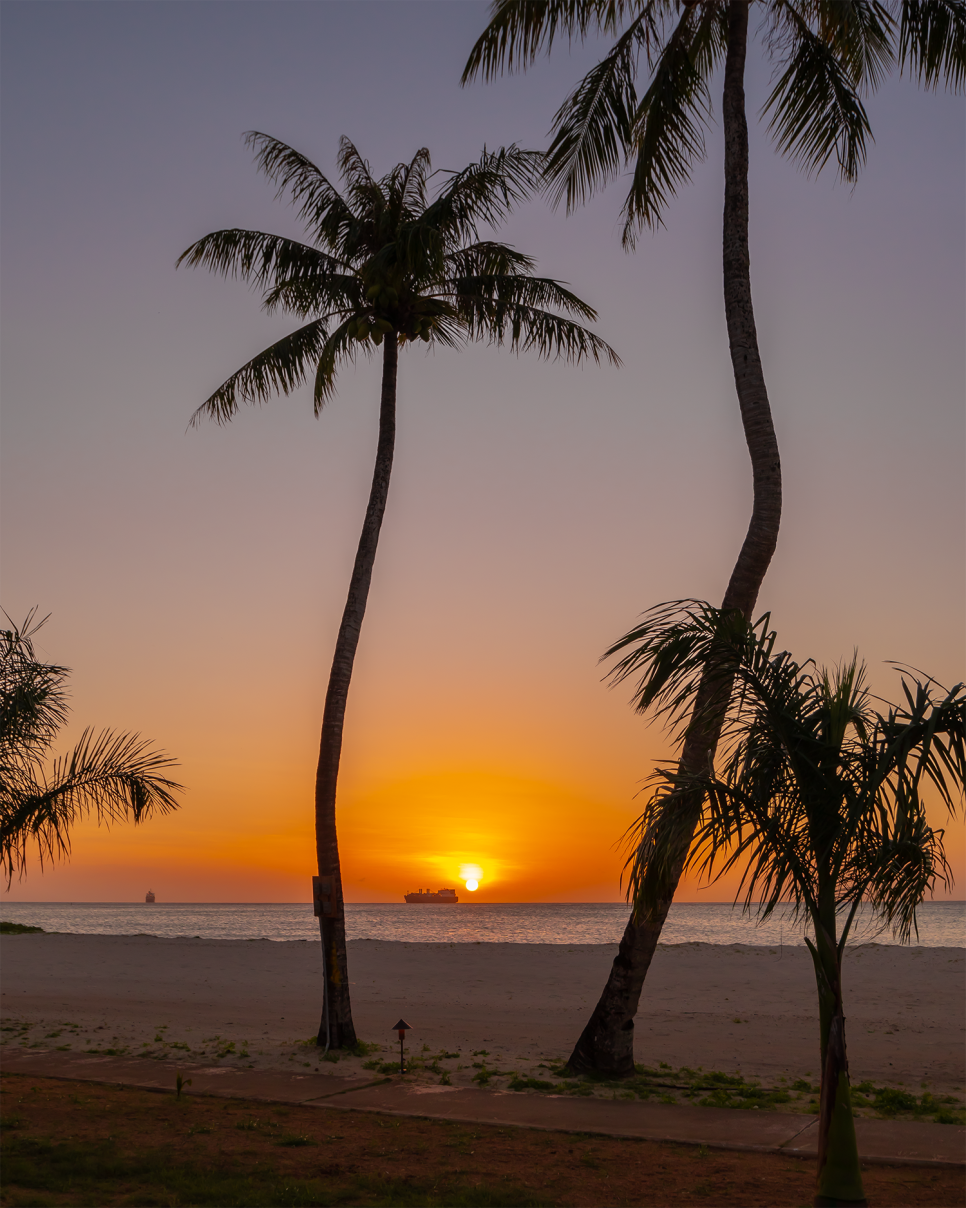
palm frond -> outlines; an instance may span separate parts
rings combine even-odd
[[[427,183],[431,168],[431,156],[428,148],[420,148],[408,164],[400,164],[382,181],[382,187],[390,197],[398,198],[398,211],[400,220],[405,214],[414,216],[426,209],[427,199]]]
[[[284,310],[300,318],[305,318],[325,312],[341,312],[364,309],[366,304],[362,279],[354,275],[298,275],[277,279],[264,295],[261,307],[268,313]]]
[[[298,208],[298,216],[317,241],[341,257],[346,233],[355,223],[356,217],[343,197],[314,164],[299,152],[278,139],[257,131],[248,131],[245,136],[246,145],[254,149],[257,166],[277,187],[276,198],[281,199],[289,190],[293,202]]]
[[[39,662],[35,654],[32,637],[49,620],[49,615],[36,622],[37,607],[29,611],[23,623],[19,626],[6,615],[11,628],[0,630],[0,778],[7,779],[19,763],[29,766],[43,759],[58,730],[66,721],[68,713],[66,681],[69,671],[66,667]]]
[[[493,345],[505,345],[515,352],[533,352],[545,359],[564,359],[576,364],[590,357],[596,362],[605,359],[617,367],[622,363],[616,353],[603,339],[581,325],[538,307],[511,300],[490,297],[482,293],[474,295],[467,292],[457,295],[456,301],[460,322],[467,340],[484,340]]]
[[[540,187],[544,161],[543,153],[523,149],[514,144],[491,151],[485,148],[479,160],[459,171],[447,173],[447,180],[419,220],[418,228],[436,230],[449,244],[477,240],[480,226],[498,227],[506,218],[512,207],[530,198]]]
[[[560,36],[583,38],[592,28],[608,33],[616,32],[622,22],[638,6],[631,0],[497,0],[492,4],[490,22],[472,49],[461,79],[463,86],[480,73],[486,81],[501,73],[527,69],[542,52],[549,53],[555,40]],[[670,4],[661,0],[660,8],[671,8]]]
[[[547,154],[546,177],[551,187],[550,201],[555,206],[565,199],[568,213],[587,200],[592,193],[618,175],[626,161],[637,100],[635,77],[640,28],[652,19],[649,11],[640,16],[621,37],[609,54],[586,75],[555,114],[552,126],[554,137]]]
[[[448,277],[503,276],[513,274],[530,274],[537,264],[533,258],[499,242],[482,240],[448,251],[445,255],[445,271]]]
[[[785,68],[762,109],[762,116],[770,115],[768,128],[775,136],[779,151],[800,162],[807,172],[819,172],[834,154],[842,180],[854,181],[866,158],[866,140],[872,137],[867,115],[857,90],[862,81],[854,75],[832,45],[814,32],[791,4],[786,3],[782,9],[787,16],[792,43]]]
[[[317,414],[334,390],[337,367],[387,338],[425,341],[455,348],[469,337],[578,361],[588,357],[619,363],[613,348],[573,320],[596,318],[595,311],[559,282],[533,276],[534,261],[504,244],[480,236],[480,227],[500,225],[513,207],[542,187],[543,155],[514,145],[483,151],[478,161],[461,170],[431,174],[442,178],[433,201],[426,203],[431,165],[426,148],[376,182],[368,164],[348,138],[340,139],[339,164],[351,207],[305,157],[277,139],[255,132],[248,136],[262,170],[301,205],[301,216],[335,255],[257,232],[223,231],[204,237],[184,254],[181,261],[246,278],[263,289],[263,308],[270,312],[283,309],[309,322],[252,359],[221,385],[191,417],[194,425],[205,415],[223,424],[235,414],[240,402],[263,402],[276,393],[291,393],[315,366],[314,408]]]
[[[339,261],[314,248],[290,239],[261,232],[234,228],[212,232],[195,242],[179,256],[175,266],[204,267],[227,278],[240,278],[256,288],[262,288],[275,278],[296,276],[325,278],[331,275],[341,276],[344,268]]]
[[[750,630],[739,612],[722,612],[704,601],[684,599],[661,604],[645,612],[643,621],[609,647],[601,660],[623,654],[607,678],[613,686],[637,676],[633,700],[637,712],[644,713],[653,708],[655,718],[667,717],[673,732],[677,732],[693,711],[702,679],[709,685],[730,685],[741,662],[741,651],[754,644],[770,654],[776,637],[770,629],[770,614],[764,614]],[[705,707],[720,714],[725,704],[712,692]],[[704,719],[710,723],[721,719],[709,713]]]
[[[715,5],[687,6],[658,56],[651,81],[632,119],[630,153],[636,156],[632,183],[624,207],[624,247],[634,247],[637,231],[643,226],[655,227],[662,222],[662,212],[680,185],[690,180],[691,165],[705,156],[704,132],[711,110],[708,82],[727,44],[722,10]]]
[[[503,272],[455,278],[442,286],[440,293],[451,296],[455,301],[457,312],[473,323],[497,314],[502,306],[521,305],[543,309],[552,308],[591,322],[597,318],[597,312],[556,280]]]
[[[318,416],[328,400],[334,395],[336,378],[339,366],[346,363],[353,363],[360,350],[368,356],[372,354],[372,347],[368,341],[359,341],[350,335],[350,326],[354,320],[350,317],[338,326],[323,342],[317,353],[318,360],[314,386],[313,399],[314,414]],[[394,334],[387,338],[396,338]]]
[[[961,684],[938,695],[931,682],[903,681],[904,706],[891,706],[885,715],[875,712],[857,655],[830,671],[774,651],[774,636],[763,626],[720,625],[714,611],[691,605],[682,620],[679,604],[653,611],[665,624],[643,627],[641,660],[628,660],[624,675],[644,673],[638,688],[642,698],[672,713],[693,690],[694,659],[703,655],[734,674],[734,687],[728,699],[716,769],[669,766],[656,769],[644,811],[630,833],[629,892],[641,909],[654,904],[669,871],[686,867],[711,883],[727,874],[738,874],[737,900],[763,917],[787,901],[835,940],[827,902],[846,918],[836,942],[841,953],[860,902],[866,901],[902,942],[915,930],[915,910],[926,894],[952,879],[940,832],[927,825],[923,790],[935,791],[953,814],[958,811],[966,777],[966,688]]]
[[[30,843],[36,843],[41,864],[70,853],[70,828],[81,818],[93,814],[103,824],[128,820],[138,823],[156,814],[165,814],[179,808],[175,795],[183,787],[163,773],[177,763],[136,735],[106,731],[97,736],[87,728],[71,755],[56,760],[49,775],[39,777],[36,782],[21,782],[12,787],[5,783],[0,791],[0,857],[9,881],[16,872],[22,875]]]
[[[339,150],[337,160],[341,176],[345,184],[349,199],[355,204],[357,217],[361,217],[384,208],[386,200],[380,184],[373,177],[368,163],[361,155],[353,143],[345,136],[341,136],[339,143]]]
[[[839,60],[857,90],[873,93],[895,66],[894,46],[896,29],[895,19],[881,0],[779,0],[769,6],[767,34],[764,41],[770,58],[785,63],[798,46],[800,24],[804,22]]]
[[[227,423],[236,413],[239,403],[262,403],[277,393],[289,394],[304,382],[309,365],[318,359],[328,338],[324,319],[317,319],[284,337],[254,357],[226,380],[192,415],[190,426],[197,426],[205,416],[221,424]]]
[[[962,0],[902,0],[898,55],[900,71],[906,70],[927,88],[936,89],[942,81],[958,93],[966,81],[966,2]]]

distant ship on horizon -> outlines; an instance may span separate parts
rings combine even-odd
[[[458,903],[458,898],[455,889],[447,888],[442,888],[435,892],[421,889],[414,893],[406,893],[405,898],[406,903],[413,904],[439,904],[443,903],[450,904]]]
[[[145,896],[145,903],[153,903],[157,900],[153,890],[149,889]]]

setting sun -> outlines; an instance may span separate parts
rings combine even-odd
[[[464,863],[460,865],[460,878],[464,881],[466,889],[471,892],[476,891],[483,876],[483,870],[479,865]]]

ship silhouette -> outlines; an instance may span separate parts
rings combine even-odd
[[[153,903],[157,900],[153,891],[154,890],[149,889],[145,896],[145,903]]]
[[[410,904],[455,904],[459,902],[455,889],[447,888],[442,888],[437,891],[419,889],[414,893],[407,893],[404,900]]]

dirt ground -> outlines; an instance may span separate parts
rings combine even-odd
[[[509,1205],[637,1205],[806,1206],[812,1202],[813,1163],[789,1157],[738,1153],[627,1139],[382,1116],[377,1114],[184,1094],[181,1098],[129,1088],[9,1074],[1,1078],[4,1176],[0,1203],[15,1208],[49,1205],[426,1205]],[[963,1173],[957,1170],[875,1166],[863,1174],[870,1206],[949,1208],[966,1204]]]

